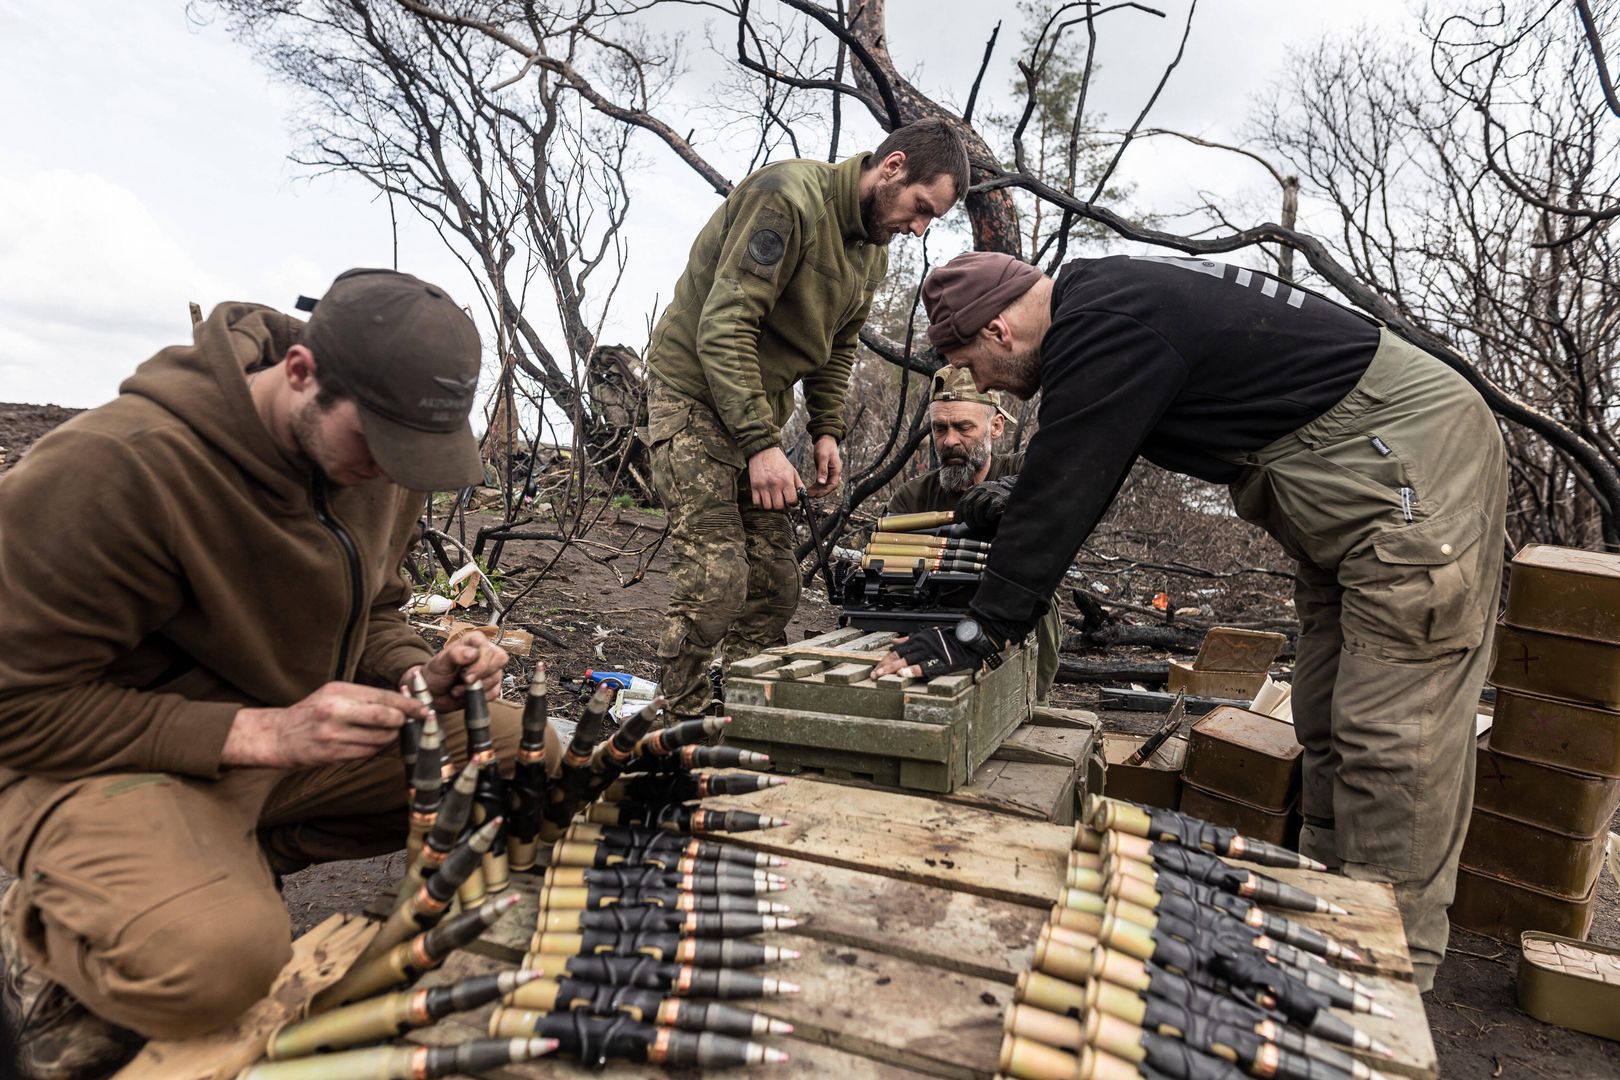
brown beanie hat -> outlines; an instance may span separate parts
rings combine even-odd
[[[967,345],[977,333],[1016,299],[1030,289],[1041,276],[1041,272],[1031,264],[1001,253],[973,251],[962,254],[932,272],[923,285],[922,295],[930,322],[927,335],[936,348],[949,351]]]

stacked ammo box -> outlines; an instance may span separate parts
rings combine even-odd
[[[1124,761],[1141,743],[1143,737],[1110,732],[1104,739],[1107,762],[1106,793],[1112,797],[1183,812],[1269,842],[1291,846],[1298,840],[1302,750],[1290,723],[1231,705],[1218,705],[1194,722],[1189,738],[1172,737],[1145,763],[1128,766]],[[1193,664],[1170,663],[1168,689],[1191,697],[1252,699],[1266,682],[1268,672],[1286,639],[1281,634],[1217,627],[1209,631]]]
[[[1298,843],[1302,750],[1291,724],[1237,707],[1221,706],[1201,717],[1192,727],[1183,774],[1179,808],[1181,812],[1238,830],[1243,834],[1275,844],[1293,847]]]
[[[1620,556],[1531,544],[1513,559],[1506,613],[1496,633],[1490,682],[1498,688],[1493,727],[1479,742],[1474,811],[1462,856],[1452,922],[1515,944],[1521,931],[1532,929],[1583,938],[1591,926],[1593,900],[1610,821],[1620,800]]]

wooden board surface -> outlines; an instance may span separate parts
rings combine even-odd
[[[267,1037],[274,1028],[297,1014],[316,991],[337,980],[376,933],[377,924],[359,915],[338,914],[331,917],[293,942],[293,956],[271,987],[270,993],[234,1024],[209,1035],[180,1041],[156,1040],[148,1043],[137,1057],[116,1074],[116,1080],[227,1080],[260,1058]]]
[[[1049,910],[1063,883],[1072,829],[962,806],[934,799],[865,788],[798,780],[790,784],[727,800],[741,808],[787,818],[788,827],[733,835],[728,840],[751,848]]]
[[[1005,1012],[1016,977],[1031,964],[1033,941],[1061,887],[1072,829],[929,799],[805,779],[779,788],[715,802],[789,818],[790,827],[711,838],[783,855],[790,889],[775,896],[808,921],[790,933],[770,935],[770,941],[801,950],[801,958],[770,970],[803,986],[799,996],[736,1003],[795,1023],[795,1035],[768,1040],[792,1056],[789,1065],[731,1072],[726,1075],[904,1080],[924,1076],[955,1080],[982,1080],[994,1074]],[[1292,915],[1363,950],[1369,960],[1361,975],[1397,1016],[1391,1021],[1360,1015],[1345,1018],[1399,1051],[1396,1060],[1373,1062],[1385,1072],[1432,1080],[1438,1072],[1421,1000],[1412,983],[1391,888],[1330,875],[1267,869],[1263,872],[1334,900],[1355,912],[1348,916]],[[424,981],[430,984],[519,962],[534,928],[536,877],[519,874],[514,884],[526,898],[482,940]],[[483,1033],[488,1008],[416,1033],[422,1041],[456,1041]],[[545,1061],[492,1074],[510,1080],[585,1073],[563,1062]],[[623,1064],[601,1074],[613,1080],[670,1075],[660,1068]]]
[[[853,1054],[814,1040],[806,1031],[770,1038],[770,1044],[790,1054],[788,1063],[728,1069],[722,1075],[728,1078],[769,1078],[773,1080],[826,1080],[832,1078],[855,1080],[917,1080],[935,1075]],[[599,1073],[561,1059],[546,1059],[480,1074],[488,1080],[529,1080],[562,1076],[599,1077],[603,1080],[668,1080],[673,1076],[692,1076],[696,1073],[628,1062],[613,1063]],[[485,1037],[493,1004],[472,1012],[451,1017],[434,1026],[411,1034],[413,1041],[434,1045],[459,1042],[471,1038]],[[488,958],[464,953],[453,957],[442,970],[426,974],[418,985],[431,986],[498,970],[508,965]],[[759,1003],[740,1001],[731,1004],[751,1009]]]
[[[1030,907],[826,864],[790,859],[786,867],[772,870],[788,878],[790,889],[770,897],[793,908],[794,915],[806,921],[793,932],[818,942],[880,952],[945,970],[1010,985],[1031,964],[1034,942],[1047,912]],[[514,963],[525,953],[536,924],[539,877],[515,874],[513,882],[523,899],[474,945],[475,952]],[[370,911],[381,918],[391,898],[378,898]]]
[[[1053,823],[1062,826],[1074,824],[1075,814],[1077,772],[1073,765],[1000,760],[993,758],[980,766],[968,783],[958,788],[947,797],[951,802]]]
[[[1391,885],[1357,881],[1335,874],[1298,870],[1287,870],[1241,863],[1265,875],[1301,888],[1338,904],[1352,912],[1347,916],[1325,915],[1280,911],[1276,912],[1347,943],[1362,953],[1367,960],[1364,965],[1345,965],[1364,972],[1411,982],[1413,973]]]

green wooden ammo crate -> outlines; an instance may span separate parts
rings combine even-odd
[[[862,778],[886,786],[947,794],[964,784],[1014,730],[1030,719],[1035,669],[1032,647],[1020,646],[1009,653],[1005,662],[978,682],[965,673],[924,680],[889,676],[873,681],[870,670],[888,649],[893,634],[845,628],[733,663],[725,683],[726,708],[733,720],[725,735],[726,744],[770,753],[774,770],[792,772],[812,768],[836,777]]]

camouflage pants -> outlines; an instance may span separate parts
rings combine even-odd
[[[702,714],[711,694],[706,672],[718,646],[725,664],[785,642],[785,628],[797,607],[800,585],[793,531],[786,513],[754,509],[746,482],[746,461],[714,412],[707,406],[670,390],[654,379],[648,399],[652,481],[668,515],[672,593],[658,645],[661,689],[673,718],[684,719]]]

